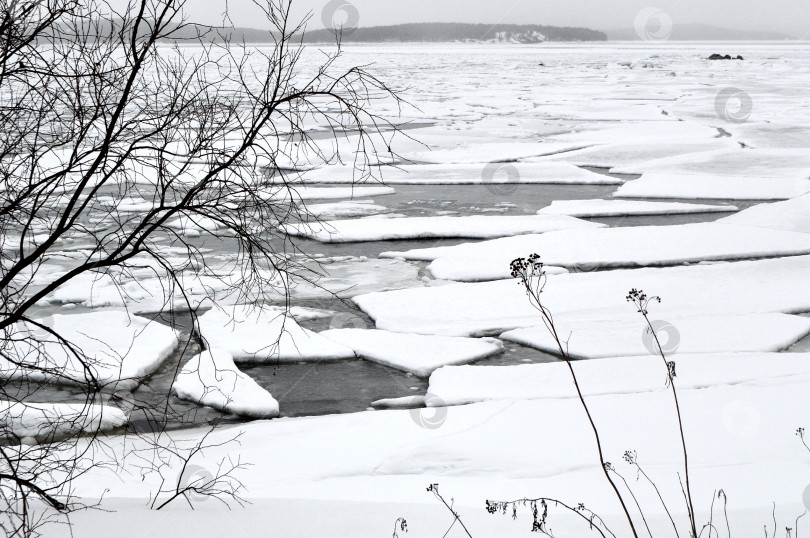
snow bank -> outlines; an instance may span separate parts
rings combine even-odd
[[[697,223],[671,226],[649,226],[606,228],[593,230],[565,230],[442,248],[443,255],[432,262],[427,268],[435,278],[462,281],[481,281],[510,277],[510,262],[516,258],[539,252],[544,263],[577,271],[590,271],[602,268],[673,265],[691,262],[747,259],[805,254],[810,253],[810,237],[801,233],[719,223]],[[415,256],[426,256],[430,254],[416,252]]]
[[[476,339],[394,333],[380,330],[348,329],[326,330],[320,334],[351,349],[362,358],[411,373],[417,376],[426,377],[437,368],[445,365],[469,363],[502,352],[504,346],[497,340],[488,338],[484,339]]]
[[[323,242],[356,242],[432,238],[489,238],[534,233],[539,233],[570,228],[586,228],[591,229],[605,226],[565,216],[476,216],[461,217],[444,216],[434,217],[415,217],[391,219],[376,219],[372,220],[360,219],[329,221],[318,224],[289,225],[284,228],[292,235],[311,238]]]
[[[16,357],[25,357],[25,362],[30,368],[16,366],[4,358],[0,360],[0,375],[4,378],[26,378],[64,383],[89,383],[93,379],[108,389],[117,388],[132,390],[145,377],[156,371],[162,363],[178,347],[179,341],[175,331],[157,322],[115,311],[70,315],[57,315],[44,322],[82,354],[81,361],[73,352],[69,351],[53,336],[41,329],[32,326],[20,325],[15,337],[23,338],[31,334],[44,345],[41,351],[33,348],[24,341],[16,342]]]
[[[353,351],[318,334],[301,327],[293,318],[274,310],[266,310],[254,305],[237,305],[233,307],[216,307],[199,317],[200,333],[209,349],[217,349],[230,353],[237,362],[257,363],[341,360],[355,358]]]
[[[434,403],[442,402],[447,405],[459,405],[489,400],[577,398],[568,366],[562,362],[506,366],[465,366],[440,368],[431,375],[428,391],[438,398]],[[699,389],[721,385],[758,384],[789,377],[810,375],[810,353],[724,353],[720,354],[679,354],[668,359],[676,362],[676,386],[678,390]],[[573,362],[573,367],[584,395],[589,396],[612,394],[635,394],[664,390],[667,373],[660,357],[648,355]]]
[[[270,393],[257,384],[253,379],[239,370],[235,365],[232,357],[228,352],[217,349],[211,349],[196,355],[187,362],[172,385],[172,391],[180,398],[229,413],[251,418],[272,418],[279,416],[279,405]]]
[[[810,318],[776,313],[767,313],[738,316],[709,316],[669,317],[664,321],[653,319],[653,326],[666,355],[688,353],[747,352],[776,352],[787,348],[810,333]],[[632,316],[625,315],[603,320],[573,318],[566,316],[555,316],[555,323],[559,334],[564,337],[566,351],[573,359],[587,359],[622,356],[647,355],[658,352],[655,341],[646,323],[639,314]],[[500,338],[559,355],[559,350],[545,325],[505,332]]]
[[[610,319],[628,309],[635,311],[625,300],[628,290],[635,288],[662,297],[662,303],[651,308],[651,315],[656,319],[666,319],[671,316],[712,315],[736,315],[771,312],[798,313],[810,311],[810,255],[767,260],[734,262],[663,268],[651,268],[572,274],[549,275],[542,299],[556,317],[568,315],[597,319]],[[497,335],[507,330],[539,325],[538,311],[531,307],[524,291],[514,279],[473,284],[463,283],[362,295],[354,298],[355,303],[375,321],[377,328],[391,331],[460,336],[481,335]]]
[[[84,432],[99,432],[112,430],[125,425],[128,421],[126,414],[116,407],[103,405],[61,404],[0,401],[0,430],[6,436],[5,440],[13,443],[21,441],[25,442],[33,439],[38,442],[51,442],[66,437]]]
[[[593,199],[591,200],[569,200],[553,201],[551,205],[539,210],[537,214],[567,215],[580,218],[593,217],[614,217],[644,215],[668,215],[702,213],[733,212],[739,209],[732,205],[712,205],[671,202],[659,202],[620,200],[609,200]]]

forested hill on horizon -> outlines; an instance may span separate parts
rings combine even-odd
[[[445,23],[411,23],[388,26],[362,27],[343,32],[342,38],[343,42],[493,42],[538,43],[546,41],[607,41],[607,35],[603,32],[586,28],[560,27],[537,25]],[[335,31],[326,29],[305,32],[305,42],[333,42],[335,38]]]
[[[423,42],[523,43],[528,44],[549,41],[557,42],[568,41],[607,41],[607,35],[603,32],[585,28],[560,27],[536,25],[445,23],[413,23],[388,26],[364,27],[345,29],[340,37],[344,43]],[[231,41],[251,43],[264,43],[273,41],[273,35],[271,31],[247,28],[219,29],[190,24],[175,32],[173,36],[179,40],[200,38],[206,41],[218,40],[225,35]],[[337,35],[335,30],[327,29],[305,31],[303,41],[307,43],[335,43]]]

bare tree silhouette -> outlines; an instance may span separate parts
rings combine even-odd
[[[126,393],[139,380],[122,380],[99,373],[126,356],[126,350],[111,350],[103,358],[85,351],[39,313],[41,304],[66,284],[102,282],[115,289],[124,305],[137,293],[153,294],[163,312],[188,311],[195,328],[197,307],[206,299],[258,304],[268,297],[286,297],[291,278],[318,278],[282,229],[285,223],[311,220],[298,190],[296,170],[344,158],[311,134],[319,126],[319,136],[354,143],[351,159],[360,179],[369,176],[376,158],[391,157],[390,140],[399,129],[372,111],[378,100],[401,105],[398,95],[362,67],[340,67],[341,50],[305,52],[301,44],[305,21],[293,23],[290,0],[257,1],[272,31],[273,42],[258,48],[236,42],[227,11],[219,28],[190,24],[184,15],[185,0],[131,0],[121,9],[106,0],[0,0],[0,297],[0,375],[0,527],[10,536],[35,536],[44,525],[77,508],[71,482],[94,465],[120,465],[104,441],[102,430],[139,411],[148,423],[150,457],[139,455],[144,468],[153,470],[176,456],[187,461],[201,446],[180,454],[163,430],[169,406],[145,408]],[[210,480],[178,483],[173,493],[240,497],[229,476],[244,464],[236,461]],[[83,405],[55,406],[35,403],[42,383],[66,383],[78,388],[84,395]],[[210,256],[211,248],[228,256]]]

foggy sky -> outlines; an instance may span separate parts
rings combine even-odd
[[[637,12],[652,5],[669,14],[675,24],[703,23],[726,28],[780,32],[801,38],[810,39],[810,0],[500,0],[348,0],[355,6],[360,16],[360,27],[415,22],[453,22],[545,24],[561,26],[584,26],[601,30],[632,28]],[[226,0],[188,0],[188,13],[194,21],[213,24],[220,21]],[[249,0],[228,0],[232,21],[239,26],[263,27],[255,9]],[[301,17],[311,12],[313,17],[309,25],[311,29],[322,28],[321,11],[329,0],[294,0],[295,16]]]

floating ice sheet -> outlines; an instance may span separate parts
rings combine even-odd
[[[260,386],[251,378],[239,370],[234,363],[233,358],[228,352],[217,349],[210,349],[196,355],[185,364],[172,386],[172,391],[180,398],[229,413],[251,418],[273,418],[279,415],[279,405],[269,392]]]
[[[338,344],[300,326],[293,318],[274,310],[263,310],[260,306],[248,305],[238,305],[231,307],[216,307],[199,317],[200,333],[208,349],[217,349],[228,352],[237,362],[250,363],[261,363],[340,360],[355,358],[354,352],[345,346]]]
[[[301,225],[289,225],[284,228],[292,235],[307,237],[323,242],[355,242],[434,238],[485,238],[500,237],[520,234],[539,233],[570,228],[585,228],[592,229],[605,226],[565,216],[547,216],[475,216],[455,217],[451,216],[398,218],[394,219],[359,219],[332,221]]]
[[[489,338],[477,339],[394,333],[380,330],[352,329],[337,329],[325,331],[320,334],[353,350],[359,356],[368,360],[409,372],[421,377],[427,377],[435,369],[445,365],[469,363],[503,351],[503,345],[497,340]]]

